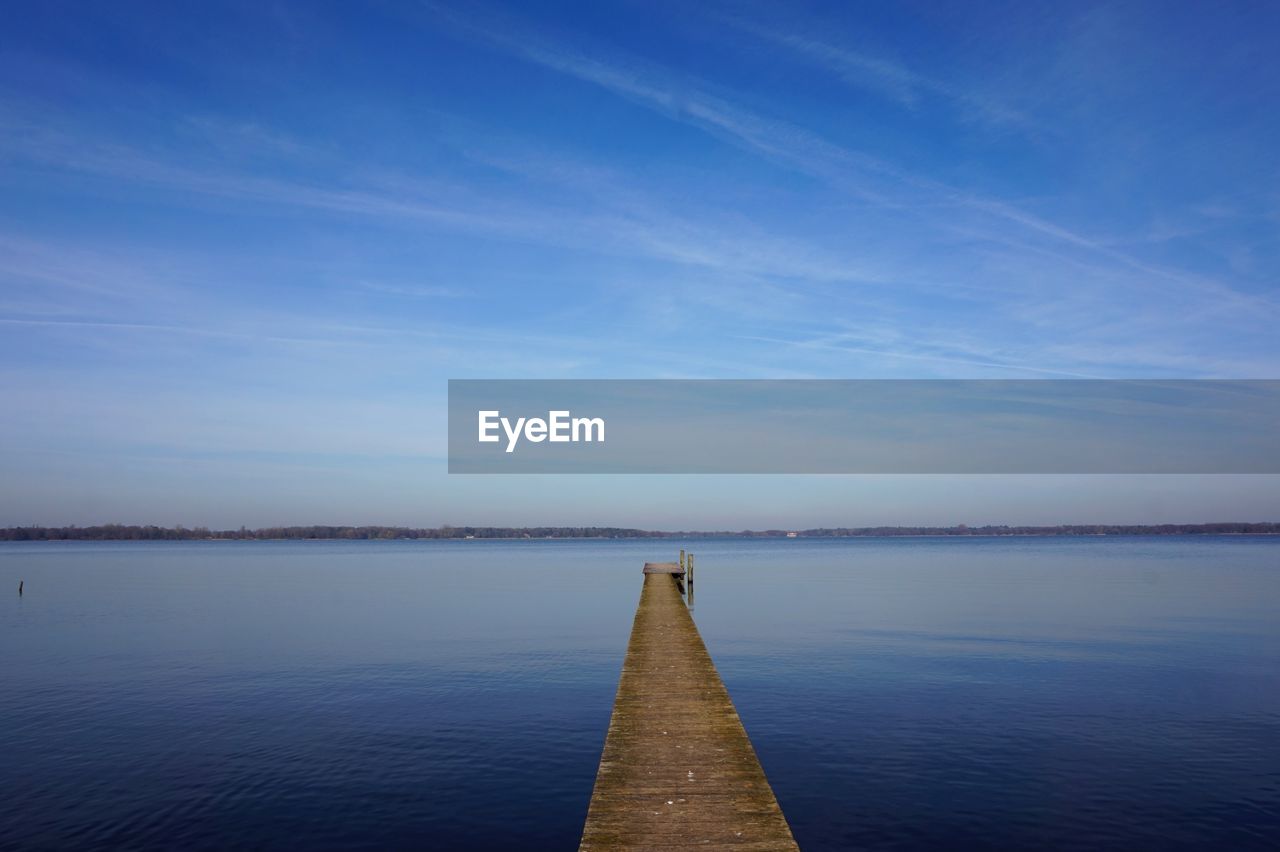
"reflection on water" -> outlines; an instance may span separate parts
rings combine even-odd
[[[1280,539],[1171,537],[1146,539],[786,540],[767,541],[0,544],[0,632],[4,657],[0,707],[0,846],[18,848],[435,847],[561,849],[577,844],[646,560],[673,559],[682,545],[697,555],[697,620],[803,849],[1050,846],[1086,848],[1275,847],[1280,830]]]

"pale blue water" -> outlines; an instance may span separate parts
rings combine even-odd
[[[802,848],[1280,848],[1280,538],[918,539],[558,542],[44,543],[0,546],[0,847],[573,849],[585,814],[646,560],[673,558],[681,545],[697,553],[696,618]]]

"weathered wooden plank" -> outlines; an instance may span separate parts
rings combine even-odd
[[[681,597],[677,583],[684,569],[677,563],[645,563],[644,582],[582,838],[580,849],[668,849],[694,845],[701,849],[796,850],[795,841],[730,698]]]

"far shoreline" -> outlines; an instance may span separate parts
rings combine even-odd
[[[1280,522],[1215,522],[1195,524],[1126,525],[1099,524],[1043,526],[1003,525],[936,527],[906,526],[852,527],[726,531],[671,531],[608,527],[495,527],[445,526],[434,528],[315,525],[228,530],[112,524],[80,527],[25,526],[0,528],[0,542],[69,541],[207,541],[654,541],[699,539],[750,540],[934,539],[1163,537],[1174,536],[1251,537],[1280,535]]]

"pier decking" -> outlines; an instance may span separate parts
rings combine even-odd
[[[794,850],[798,848],[726,689],[711,660],[681,596],[682,567],[676,563],[646,563],[643,586],[580,846],[581,850],[697,848],[747,850]]]

